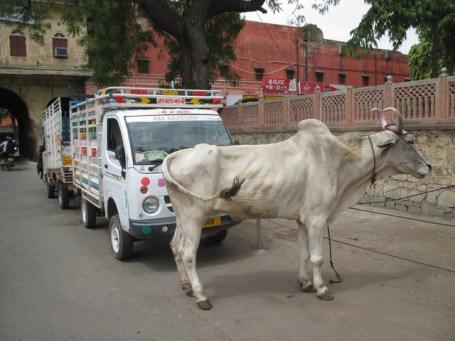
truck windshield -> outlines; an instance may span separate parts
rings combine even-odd
[[[160,164],[167,155],[178,150],[195,146],[196,144],[203,143],[218,145],[228,145],[232,144],[230,136],[221,120],[217,120],[177,121],[127,121],[128,130],[130,138],[134,164],[143,165]]]

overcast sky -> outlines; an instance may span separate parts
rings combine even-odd
[[[369,10],[369,5],[365,4],[363,0],[341,0],[339,5],[330,8],[328,13],[321,15],[315,10],[311,8],[311,0],[304,1],[305,7],[303,13],[306,19],[306,23],[316,24],[323,32],[324,38],[341,41],[345,41],[349,40],[350,36],[349,32],[353,29],[357,27],[363,16]],[[284,25],[288,25],[289,21],[292,17],[293,7],[288,5],[286,0],[282,0],[283,6],[283,11],[274,15],[267,7],[268,14],[264,14],[257,12],[245,13],[246,20],[259,21]],[[412,30],[408,31],[406,40],[398,50],[407,54],[411,46],[418,42],[417,34]],[[387,37],[383,37],[378,43],[378,48],[388,49],[392,49],[392,44],[389,42]]]

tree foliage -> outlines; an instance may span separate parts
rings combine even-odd
[[[201,0],[197,1],[177,0],[64,0],[60,1],[2,0],[0,4],[0,16],[7,16],[14,20],[7,20],[18,29],[31,35],[37,41],[41,43],[49,26],[46,22],[48,11],[56,3],[63,4],[64,12],[63,19],[72,34],[82,36],[81,42],[85,46],[88,59],[88,65],[94,72],[93,79],[98,85],[119,83],[128,74],[133,56],[143,51],[147,44],[154,41],[150,31],[136,20],[138,13],[142,13],[151,23],[156,32],[166,36],[166,43],[170,50],[171,60],[169,66],[168,79],[180,76],[185,87],[200,88],[208,88],[216,70],[220,69],[224,76],[235,80],[234,74],[218,66],[230,64],[235,59],[233,43],[243,25],[240,13],[252,11],[266,12],[263,6],[267,6],[274,13],[282,10],[283,1],[294,4],[293,22],[298,23],[304,22],[301,13],[304,0]]]
[[[233,70],[226,66],[232,63],[235,59],[234,41],[240,32],[244,25],[244,20],[242,20],[238,13],[224,13],[206,22],[207,40],[210,50],[209,59],[207,64],[210,82],[215,80],[217,71],[226,79],[235,84],[239,77]],[[165,44],[168,49],[170,57],[168,68],[165,78],[169,82],[178,78],[183,74],[184,64],[184,57],[181,52],[183,48],[178,40],[169,35],[162,33],[165,37]]]
[[[409,28],[415,28],[419,35],[419,39],[425,43],[413,51],[419,55],[430,57],[431,74],[432,78],[438,76],[440,63],[442,61],[449,63],[454,60],[455,50],[454,40],[455,36],[455,0],[365,0],[371,7],[362,19],[358,27],[351,32],[350,47],[360,46],[369,49],[376,48],[378,40],[386,34],[396,50],[406,38],[406,33]],[[324,11],[331,5],[338,3],[338,0],[323,0],[320,9]],[[426,62],[421,60],[418,64],[423,66]]]

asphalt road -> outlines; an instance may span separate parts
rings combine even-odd
[[[254,222],[245,222],[233,229],[222,246],[205,245],[200,248],[198,258],[199,273],[214,307],[211,311],[199,311],[193,300],[180,292],[173,258],[166,242],[137,243],[134,260],[120,263],[110,255],[106,225],[101,223],[98,229],[88,230],[79,225],[79,209],[60,210],[56,200],[47,199],[45,186],[34,173],[34,163],[21,163],[13,172],[0,171],[0,341],[37,340],[277,340],[455,340],[455,228],[352,210],[347,211],[332,228],[333,248],[337,269],[344,278],[344,283],[331,285],[336,300],[329,302],[319,301],[314,295],[299,292],[296,281],[298,265],[295,224],[282,220],[263,221],[264,250],[257,251]],[[326,261],[322,272],[327,280],[334,277]]]

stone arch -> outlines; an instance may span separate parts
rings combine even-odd
[[[18,140],[20,154],[29,159],[34,159],[36,151],[36,138],[34,132],[33,122],[30,118],[28,107],[22,98],[14,92],[5,88],[0,88],[0,107],[7,109],[16,120],[18,124]]]

